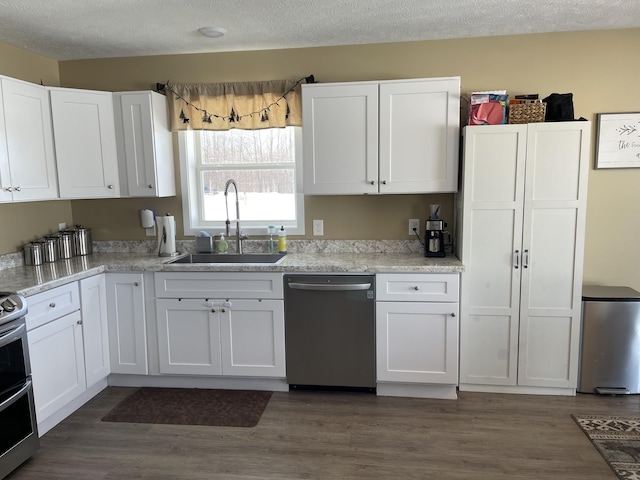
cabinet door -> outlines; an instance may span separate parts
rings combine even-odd
[[[458,303],[390,302],[376,302],[377,381],[416,383],[457,384],[458,374]]]
[[[220,318],[216,306],[212,303],[210,307],[205,300],[198,300],[156,299],[156,306],[160,373],[169,374],[216,375],[222,374],[220,347]]]
[[[134,197],[159,197],[176,195],[172,137],[169,126],[168,110],[165,97],[152,91],[132,92],[115,93],[114,98],[120,166],[123,189],[126,185],[126,195]]]
[[[222,370],[225,375],[263,377],[285,377],[284,301],[280,300],[229,300],[221,302],[220,315],[222,363]]]
[[[526,125],[466,127],[464,134],[463,217],[461,260],[466,265],[461,277],[460,383],[511,385],[517,384],[518,332],[519,323],[522,226],[526,145]]]
[[[458,164],[460,83],[460,77],[452,77],[380,83],[379,140],[380,144],[379,161],[379,193],[412,193],[455,192],[458,188]]]
[[[39,423],[66,405],[86,390],[81,312],[77,311],[28,332],[28,340],[33,381],[33,385],[37,419]]]
[[[71,89],[55,89],[50,89],[50,94],[60,194],[60,198],[115,198],[119,196],[119,182],[117,164],[117,155],[112,93]]]
[[[3,77],[0,81],[2,103],[0,111],[0,201],[21,201],[58,199],[58,191],[48,91],[42,86]]]
[[[340,83],[338,84],[315,84],[302,86],[303,118],[303,138],[304,194],[361,194],[378,192],[378,83]]]
[[[147,349],[143,273],[107,273],[106,280],[107,312],[109,335],[109,348],[112,373],[148,375]]]
[[[109,347],[106,300],[106,291],[104,273],[80,280],[81,312],[82,316],[84,351],[85,355],[84,359],[85,363],[86,383],[87,389],[108,376],[110,372]]]
[[[586,208],[587,178],[589,167],[590,122],[561,122],[553,124],[528,124],[525,198],[524,203],[520,321],[518,381],[519,385],[576,388],[581,307],[582,273]]]

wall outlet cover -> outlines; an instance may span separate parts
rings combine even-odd
[[[408,234],[412,236],[420,233],[420,220],[418,219],[409,219],[409,223]],[[415,227],[415,232],[414,230]]]
[[[323,220],[319,219],[317,220],[313,220],[313,235],[316,236],[323,236],[324,234],[323,224]]]

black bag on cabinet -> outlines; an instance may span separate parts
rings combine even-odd
[[[547,97],[542,100],[546,104],[545,122],[570,121],[574,121],[573,94],[571,93],[560,94],[556,93],[552,93]]]

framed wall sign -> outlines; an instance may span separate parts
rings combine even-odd
[[[616,168],[640,168],[640,112],[632,112],[630,113],[617,113],[597,114],[597,139],[595,163],[595,169]]]

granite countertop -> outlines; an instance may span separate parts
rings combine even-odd
[[[95,253],[80,257],[75,257],[37,266],[27,266],[21,265],[0,269],[0,291],[14,291],[29,296],[74,281],[104,272],[152,272],[167,271],[174,272],[185,271],[219,271],[303,273],[313,272],[324,273],[455,273],[464,271],[462,264],[456,257],[449,255],[443,258],[427,258],[420,252],[325,252],[289,253],[278,265],[266,264],[167,264],[176,258],[159,257],[153,253],[131,252]]]

